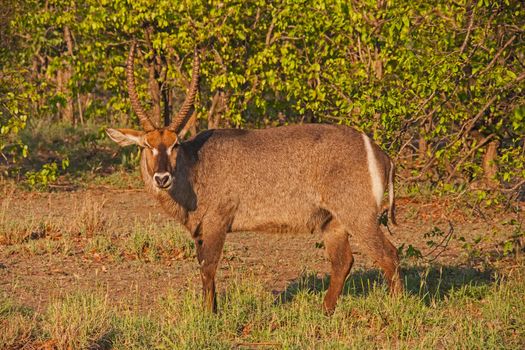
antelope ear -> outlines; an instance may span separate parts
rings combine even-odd
[[[144,132],[131,129],[117,129],[108,128],[106,131],[107,135],[115,142],[122,146],[126,146],[134,144],[144,147]]]

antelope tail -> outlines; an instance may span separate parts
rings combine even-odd
[[[395,218],[395,195],[394,191],[395,169],[394,164],[391,160],[390,162],[390,166],[388,180],[388,189],[389,203],[389,207],[388,211],[391,223],[394,225],[392,226],[397,226],[397,222]]]

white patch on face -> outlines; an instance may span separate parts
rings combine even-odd
[[[364,142],[367,155],[367,160],[369,173],[371,178],[372,188],[372,192],[376,201],[378,208],[381,204],[382,198],[384,193],[383,182],[381,179],[379,168],[375,155],[373,151],[371,142],[367,135],[362,134]]]
[[[158,149],[154,148],[152,148],[152,152],[154,156],[157,156],[159,153]]]
[[[172,152],[172,151],[175,147],[175,142],[174,144],[168,147],[167,147],[166,151],[168,156],[170,156]]]

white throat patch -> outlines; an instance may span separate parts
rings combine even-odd
[[[378,207],[380,207],[382,200],[384,192],[384,185],[380,175],[379,167],[373,150],[371,142],[368,136],[364,134],[362,134],[365,146],[367,157],[368,168],[371,180],[372,188],[372,192],[376,201]]]

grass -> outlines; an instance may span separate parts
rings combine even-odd
[[[128,238],[124,244],[124,251],[140,260],[153,261],[158,261],[162,259],[171,259],[169,258],[180,259],[187,258],[193,256],[193,243],[183,231],[179,230],[173,230],[172,225],[162,224],[152,222],[144,223],[136,222],[132,231]]]
[[[186,233],[176,224],[172,221],[165,221],[160,224],[152,218],[136,220],[129,226],[123,226],[121,220],[113,216],[111,211],[106,210],[106,201],[104,197],[98,197],[88,193],[75,202],[66,215],[58,216],[51,212],[44,215],[39,215],[29,212],[22,216],[16,214],[25,209],[13,208],[14,193],[9,191],[1,203],[0,214],[0,246],[12,253],[20,253],[34,255],[53,254],[66,256],[74,253],[97,259],[102,258],[117,261],[124,259],[139,260],[144,262],[185,259],[193,256],[193,242]]]
[[[329,281],[312,273],[303,275],[278,295],[271,294],[256,278],[237,273],[227,280],[219,298],[219,313],[215,315],[202,311],[200,292],[190,288],[179,294],[158,294],[146,308],[136,306],[131,295],[129,300],[112,301],[104,289],[79,290],[54,299],[41,311],[17,303],[12,296],[0,295],[0,349],[280,349],[366,349],[370,348],[415,349],[440,348],[485,349],[522,349],[525,345],[525,264],[522,256],[514,256],[511,268],[487,268],[483,270],[459,264],[447,266],[431,265],[407,259],[403,268],[406,291],[401,297],[392,297],[386,292],[380,273],[375,270],[353,270],[333,317],[324,316],[320,306]],[[83,258],[110,260],[117,263],[127,259],[149,264],[193,257],[194,247],[187,234],[169,221],[160,224],[152,218],[134,221],[127,228],[106,209],[106,200],[88,194],[75,203],[71,217],[27,215],[27,220],[11,216],[13,203],[5,198],[0,216],[0,238],[4,241],[3,247],[22,254],[79,255]]]
[[[71,223],[71,229],[65,228],[60,229],[55,235],[51,235],[45,230],[35,238],[26,238],[35,233],[33,226],[28,230],[18,231],[18,235],[12,235],[9,230],[6,237],[6,231],[0,231],[0,238],[9,243],[4,246],[12,253],[18,253],[36,255],[50,254],[66,256],[72,254],[80,254],[97,260],[104,259],[117,262],[125,259],[146,262],[154,262],[185,259],[193,257],[193,242],[184,231],[171,222],[159,224],[152,221],[142,222],[135,222],[131,227],[120,234],[115,235],[111,234],[114,223],[108,224],[108,226],[95,231],[95,224],[104,225],[102,221],[95,220],[91,221],[87,220],[78,225]]]
[[[202,311],[200,293],[190,290],[181,295],[168,294],[162,297],[146,312],[112,305],[103,291],[88,294],[75,292],[53,302],[41,314],[17,305],[7,297],[0,298],[0,323],[5,331],[0,334],[0,348],[7,349],[46,344],[58,349],[227,349],[235,348],[298,349],[394,348],[399,349],[455,348],[474,349],[522,349],[525,344],[525,266],[521,266],[481,285],[471,282],[464,284],[450,280],[460,278],[454,275],[441,283],[435,282],[433,273],[422,273],[422,280],[407,280],[407,292],[399,297],[391,297],[382,286],[367,279],[366,274],[357,274],[347,284],[348,293],[343,296],[333,316],[327,317],[321,312],[322,290],[298,287],[292,299],[280,301],[253,278],[245,276],[231,282],[219,298],[220,312],[216,315]],[[438,286],[430,297],[424,285],[453,285],[459,285],[443,291]],[[366,293],[356,293],[352,283],[366,287]]]
[[[43,335],[43,339],[52,341],[57,348],[62,349],[74,348],[72,349],[103,348],[108,344],[110,344],[109,337],[113,330],[111,326],[111,312],[108,306],[107,299],[99,295],[89,294],[80,293],[68,295],[63,300],[58,300],[49,305],[42,318],[39,332]]]
[[[140,172],[137,168],[133,170],[119,169],[109,174],[96,174],[89,176],[85,176],[80,179],[84,185],[87,181],[91,186],[98,187],[109,187],[113,189],[138,189],[143,187],[143,181],[140,174]]]

